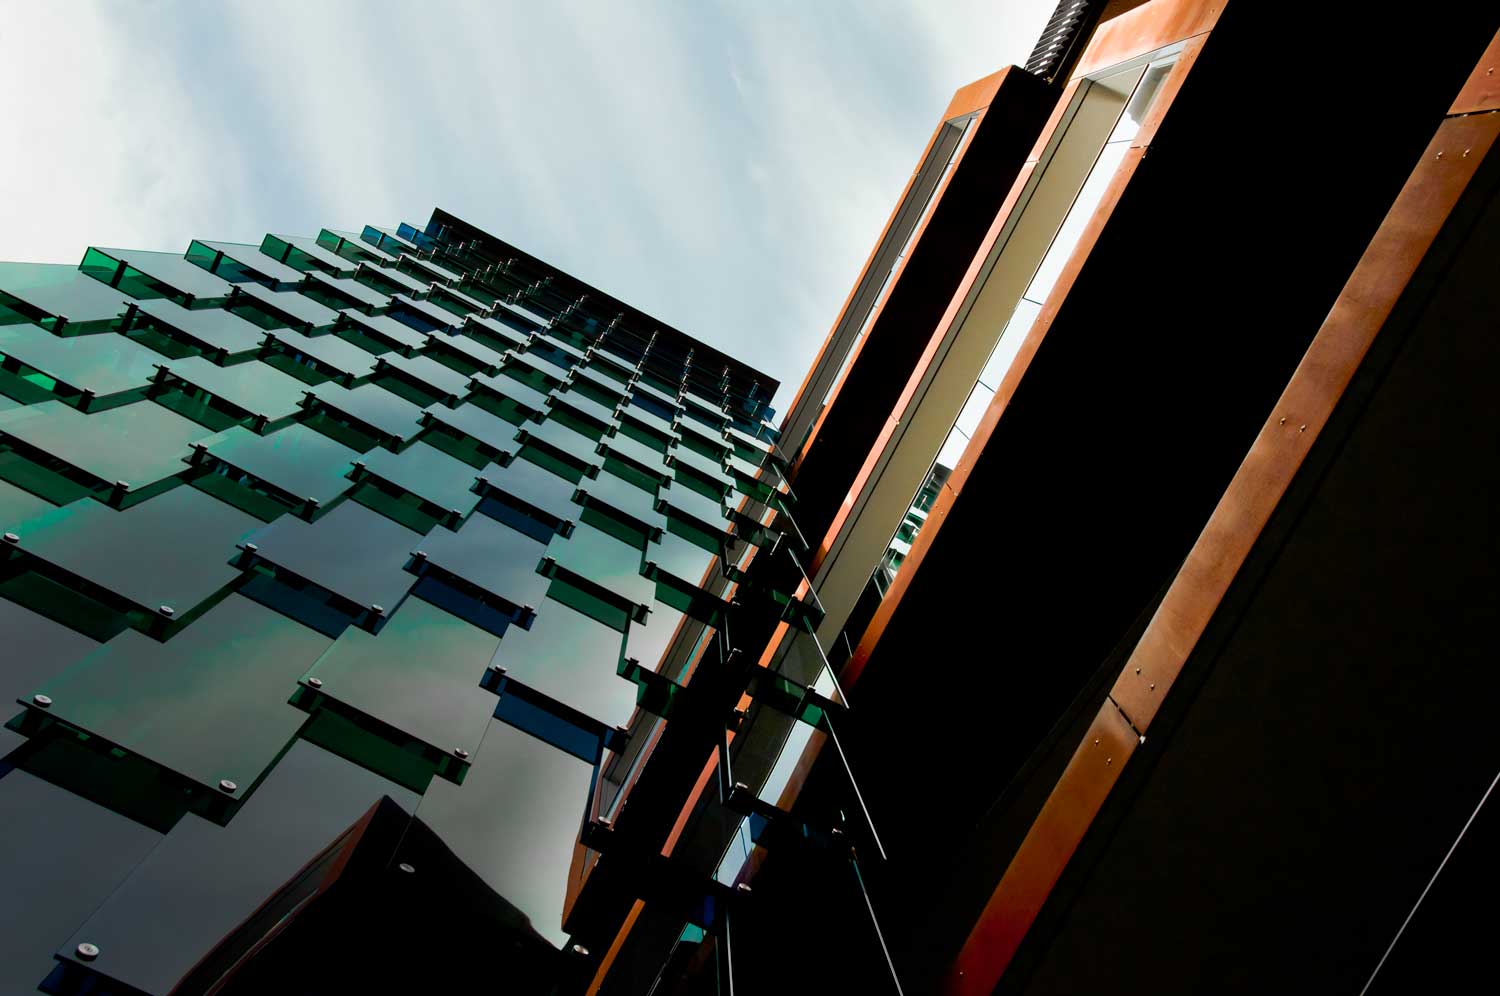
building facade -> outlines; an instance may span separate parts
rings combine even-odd
[[[1482,967],[1495,838],[1494,617],[1500,214],[1500,14],[1481,5],[1416,5],[1394,15],[1244,0],[1063,0],[1030,58],[955,93],[808,375],[777,423],[768,378],[439,210],[425,227],[269,238],[258,247],[194,242],[184,256],[90,249],[79,267],[0,268],[0,478],[7,561],[0,593],[15,698],[0,789],[11,901],[0,968],[10,989],[70,993],[318,993],[380,988],[606,994],[1398,991],[1456,988]]]

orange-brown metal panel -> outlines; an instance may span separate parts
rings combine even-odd
[[[1489,154],[1500,130],[1500,115],[1486,114],[1445,120],[1366,251],[1205,528],[1114,687],[1113,696],[1138,729],[1147,730],[1162,701],[1374,339],[1484,156]]]
[[[1153,0],[1100,24],[1094,32],[1073,73],[1074,78],[1085,76],[1170,44],[1212,30],[1228,0]]]
[[[1450,109],[1450,114],[1465,114],[1500,109],[1500,32],[1490,43],[1475,70],[1468,80]]]
[[[1028,167],[1034,166],[1040,159],[1047,146],[1058,132],[1060,125],[1073,108],[1079,89],[1085,82],[1081,79],[1073,79],[1067,82],[1051,114],[1042,129],[1026,160]],[[1013,187],[1013,192],[1021,188]]]
[[[638,899],[633,904],[610,946],[607,950],[586,992],[586,996],[595,996],[599,991],[634,925],[644,908],[644,902]]]
[[[943,985],[946,996],[988,996],[1001,977],[1123,768],[1140,743],[1137,736],[1115,706],[1106,701],[1023,841],[1015,857],[964,944]]]

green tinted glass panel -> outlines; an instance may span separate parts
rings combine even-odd
[[[510,400],[526,412],[539,416],[546,410],[546,394],[514,378],[503,373],[495,375],[477,374],[474,379],[477,383]]]
[[[53,508],[53,504],[4,480],[0,480],[0,531],[15,531],[20,524]]]
[[[682,612],[658,601],[651,604],[651,611],[644,621],[631,623],[626,634],[625,655],[654,670],[662,659],[679,627],[686,617]]]
[[[0,263],[0,290],[47,315],[65,318],[70,323],[103,322],[119,317],[126,308],[126,298],[119,290],[108,287],[68,264],[14,263]]]
[[[466,335],[435,333],[430,338],[429,345],[436,348],[450,350],[459,354],[482,369],[496,369],[504,363],[505,358],[502,353]]]
[[[276,292],[255,284],[236,284],[239,294],[257,301],[271,308],[275,313],[289,316],[297,322],[316,328],[332,324],[337,319],[337,312],[294,291]]]
[[[152,299],[137,302],[138,309],[159,325],[213,353],[234,356],[255,351],[265,339],[265,331],[229,311],[216,308],[189,310],[168,299]]]
[[[289,743],[307,717],[287,702],[298,679],[333,641],[240,595],[231,595],[164,644],[133,631],[124,632],[75,665],[35,689],[52,698],[48,714],[146,758],[217,792],[222,778],[238,786],[232,797],[242,800]]]
[[[396,294],[393,299],[441,327],[454,327],[460,324],[460,319],[452,313],[442,308],[423,300],[417,300],[405,294]]]
[[[27,700],[34,691],[60,671],[81,659],[98,646],[97,642],[63,625],[4,598],[0,598],[0,633],[4,634],[6,653],[0,656],[0,701],[9,704],[19,700]],[[0,757],[22,741],[21,736],[0,727]]]
[[[536,425],[527,424],[524,428],[528,442],[533,440],[540,441],[576,460],[579,464],[597,466],[603,461],[597,451],[597,443],[592,439],[562,424],[558,420],[550,418]]]
[[[114,332],[66,337],[56,336],[35,325],[0,326],[0,352],[74,389],[90,391],[100,397],[144,387],[154,374],[156,365],[166,362],[166,357]]]
[[[696,544],[671,531],[664,531],[659,538],[649,543],[645,555],[647,560],[655,564],[658,569],[695,586],[699,585],[709,567],[716,559],[715,554],[706,551]]]
[[[642,540],[658,533],[666,526],[666,517],[655,509],[657,492],[644,490],[606,470],[593,477],[580,482],[579,487],[584,504],[590,508],[595,508],[639,530]]]
[[[523,458],[517,458],[502,468],[491,468],[485,475],[487,481],[494,487],[519,502],[561,519],[573,519],[578,508],[570,503],[575,487],[571,482],[541,466]]]
[[[281,344],[284,351],[291,357],[305,356],[343,376],[358,378],[369,375],[375,369],[376,358],[364,350],[334,335],[308,336],[290,329],[278,329],[271,332],[270,336]]]
[[[528,631],[512,625],[502,640],[494,662],[505,669],[509,678],[610,726],[626,723],[635,704],[635,685],[618,675],[624,644],[624,634],[549,598],[538,609],[538,614]]]
[[[200,299],[223,298],[229,294],[233,285],[197,266],[178,254],[138,250],[105,248],[98,251],[113,259],[125,262],[133,269],[182,293]]]
[[[380,358],[380,370],[394,369],[402,375],[428,388],[440,397],[462,398],[468,391],[469,376],[458,372],[426,356],[419,355],[410,357],[390,354]]]
[[[396,289],[403,289],[409,293],[424,293],[430,285],[431,281],[416,278],[391,267],[374,264],[366,264],[361,270],[375,275],[376,279]]]
[[[310,744],[297,741],[226,827],[193,817],[183,818],[108,899],[56,950],[59,958],[75,960],[77,944],[86,942],[98,946],[99,955],[87,965],[92,970],[148,993],[168,993],[190,968],[309,863],[386,797],[409,814],[418,802],[415,794]]]
[[[445,571],[495,594],[516,607],[539,606],[550,582],[536,570],[547,549],[544,544],[497,521],[481,515],[472,517],[455,533],[447,530],[437,529],[421,540],[418,549],[424,553],[428,562]]]
[[[301,272],[260,251],[256,246],[235,243],[198,241],[194,245],[205,247],[215,253],[222,253],[223,258],[237,264],[245,269],[261,275],[274,281],[293,283],[303,278]],[[220,264],[221,272],[225,265],[221,260]]]
[[[315,238],[302,236],[272,236],[272,238],[292,247],[295,253],[301,253],[306,260],[315,261],[319,268],[342,273],[352,273],[358,265],[336,255],[318,244]]]
[[[425,443],[418,442],[399,453],[376,449],[363,458],[367,472],[446,511],[453,510],[464,516],[473,509],[481,496],[472,488],[479,473],[471,466]]]
[[[384,315],[367,316],[350,311],[345,313],[346,317],[358,327],[367,330],[377,338],[382,339],[399,348],[408,350],[421,348],[425,344],[427,337],[401,322]]]
[[[465,404],[452,409],[444,405],[431,405],[425,410],[428,417],[502,453],[514,453],[518,446],[515,441],[516,427],[505,420],[473,404]]]
[[[628,606],[649,606],[655,595],[655,584],[640,574],[644,564],[642,550],[622,541],[598,528],[579,522],[569,537],[555,536],[548,546],[547,554],[560,568],[605,589]]]
[[[299,424],[294,424],[262,437],[242,427],[234,427],[203,441],[208,453],[229,467],[264,481],[295,499],[311,499],[325,505],[352,486],[348,476],[359,453]]]
[[[227,562],[236,555],[236,544],[260,524],[256,519],[193,488],[177,487],[119,512],[89,498],[45,513],[21,526],[19,548],[94,583],[152,612],[165,604],[180,616],[235,578],[239,572]]]
[[[392,613],[416,578],[403,570],[411,552],[418,546],[420,535],[361,505],[346,501],[313,524],[287,515],[248,537],[258,547],[257,556],[366,608],[377,605]]]
[[[186,468],[183,461],[191,451],[190,443],[209,435],[204,428],[149,402],[140,402],[87,415],[58,401],[49,401],[23,408],[0,412],[0,431],[47,453],[106,483],[125,481],[136,491]]]
[[[465,323],[464,330],[466,334],[484,337],[492,347],[500,347],[497,352],[507,347],[520,348],[529,340],[526,335],[494,319],[480,316],[471,316]]]
[[[173,376],[187,383],[254,415],[261,415],[272,421],[291,415],[299,410],[306,388],[301,382],[263,363],[253,362],[221,367],[201,357],[189,357],[168,362],[166,366]]]
[[[608,450],[640,466],[651,474],[666,478],[672,475],[665,463],[664,453],[623,433],[617,433],[604,439],[604,444]]]
[[[313,395],[328,408],[366,424],[378,431],[399,441],[411,438],[418,430],[423,408],[374,384],[364,384],[351,389],[327,382],[312,389]]]
[[[311,685],[316,679],[320,693],[442,751],[462,750],[465,758],[476,752],[493,708],[493,700],[478,687],[500,639],[416,597],[405,601],[376,636],[354,627],[345,631],[308,672],[303,681]]]
[[[306,286],[314,288],[329,288],[337,294],[346,296],[361,306],[372,307],[383,307],[389,303],[389,298],[350,278],[336,278],[314,270],[306,275]]]

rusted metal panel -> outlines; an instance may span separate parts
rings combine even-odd
[[[1450,114],[1466,114],[1500,109],[1500,32],[1490,43],[1476,68],[1460,92],[1450,109]]]
[[[1075,78],[1086,76],[1173,43],[1211,31],[1228,0],[1152,0],[1098,26],[1073,72]]]
[[[1194,547],[1114,687],[1113,696],[1138,729],[1145,731],[1241,566],[1380,329],[1484,156],[1490,153],[1500,129],[1500,115],[1447,118],[1438,131],[1360,261]]]
[[[943,983],[945,996],[986,996],[993,990],[1124,767],[1139,745],[1138,736],[1111,702],[1106,701],[1063,773],[964,944]]]

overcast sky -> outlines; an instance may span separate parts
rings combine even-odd
[[[1005,65],[1024,62],[1056,0],[641,0],[437,2],[196,2],[0,0],[8,41],[0,72],[7,149],[0,157],[0,259],[77,263],[87,245],[183,250],[193,236],[258,243],[267,231],[298,234],[407,220],[421,226],[437,205],[781,379],[780,408],[795,391],[954,90]]]

